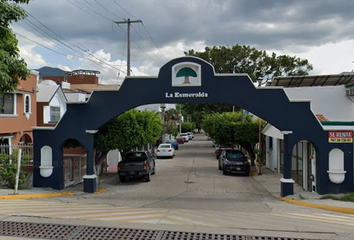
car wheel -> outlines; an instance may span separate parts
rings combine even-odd
[[[119,178],[121,183],[122,182],[126,182],[127,180],[127,178],[123,176],[121,176]]]
[[[145,177],[145,181],[148,182],[152,181],[151,180],[151,173],[148,173]]]
[[[227,175],[227,172],[224,168],[223,171],[223,175]]]
[[[248,176],[250,175],[250,172],[245,172],[245,175]]]

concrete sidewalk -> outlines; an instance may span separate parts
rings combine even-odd
[[[354,214],[354,202],[346,202],[329,199],[320,199],[323,197],[316,193],[303,191],[299,185],[295,184],[294,187],[294,194],[286,197],[280,197],[280,180],[283,176],[282,174],[274,173],[268,169],[264,168],[262,170],[262,175],[257,175],[254,169],[251,176],[272,195],[282,201],[285,201],[290,203],[308,207],[350,214]],[[56,190],[48,188],[34,188],[22,190],[18,190],[18,194],[14,194],[14,189],[0,189],[0,199],[21,199],[44,198],[67,196],[87,195],[92,194],[83,192],[83,184],[77,184],[79,185],[69,187],[63,190]],[[110,192],[110,186],[106,185],[104,177],[101,177],[101,182],[100,186],[94,194],[101,194],[107,191]]]
[[[347,202],[329,199],[322,199],[322,195],[317,193],[304,191],[300,185],[294,184],[294,195],[290,195],[285,197],[281,197],[280,191],[281,189],[280,180],[283,176],[282,174],[274,173],[268,169],[264,168],[262,170],[262,175],[253,174],[253,178],[261,185],[270,193],[275,197],[283,201],[312,208],[322,209],[325,210],[338,212],[350,214],[354,214],[354,202]]]

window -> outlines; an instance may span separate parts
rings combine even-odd
[[[28,120],[31,114],[31,102],[30,95],[24,95],[24,113],[27,120]]]
[[[51,106],[50,109],[50,122],[55,123],[59,121],[60,117],[60,107],[55,107]]]
[[[14,94],[13,94],[3,93],[5,94],[0,94],[0,114],[14,114]]]
[[[26,113],[30,113],[31,111],[31,109],[30,102],[31,104],[30,97],[29,95],[25,95],[24,104],[24,112]]]

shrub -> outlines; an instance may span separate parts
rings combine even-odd
[[[8,154],[4,152],[0,153],[0,178],[4,183],[7,187],[14,189],[15,188],[16,178],[16,174],[18,166],[17,162],[18,154],[18,150],[14,148],[12,155]],[[26,165],[26,161],[28,161],[28,156],[24,156],[23,155],[22,160],[19,178],[19,189],[26,180],[27,175],[23,170],[23,166]]]

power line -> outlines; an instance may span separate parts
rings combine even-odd
[[[155,46],[167,62],[167,59],[155,42],[152,37],[145,25],[141,22],[142,23],[145,30]],[[146,42],[137,31],[133,28],[134,30],[143,42],[145,42],[146,45],[150,50],[159,60],[159,61],[163,62],[160,57],[158,57],[156,53],[151,49]],[[130,37],[136,46],[146,55],[154,62],[156,63],[157,62],[141,48],[138,43],[135,42],[133,38]],[[108,9],[103,5],[96,0],[94,0],[98,5],[111,14],[112,14],[120,18],[120,16],[119,16]],[[129,15],[134,16],[124,8],[116,1],[113,2]],[[111,21],[108,17],[105,16],[93,9],[89,9],[94,12],[100,16]],[[86,3],[92,7],[94,7],[94,5],[87,0],[84,0]],[[129,61],[127,56],[127,58],[127,62],[130,62],[130,58]],[[129,68],[130,70],[130,67],[127,66],[127,70]],[[112,20],[113,22],[115,23],[116,22]],[[83,9],[81,8],[79,7],[79,9]],[[70,0],[66,0],[68,1]]]
[[[156,47],[164,58],[165,58],[166,61],[168,61],[168,60],[157,45],[153,38],[152,37],[148,30],[145,26],[143,22],[142,23],[142,24],[144,28],[148,34],[151,40],[152,40]],[[136,19],[139,19],[133,15],[124,8],[115,0],[112,1],[117,5],[124,11],[131,16]]]
[[[93,15],[91,13],[80,7],[72,2],[68,0],[66,1],[68,2],[74,6],[82,11],[88,13],[86,14]]]
[[[115,65],[110,64],[101,59],[100,59],[90,52],[87,47],[83,46],[81,43],[73,44],[64,39],[63,37],[56,33],[32,15],[24,10],[27,14],[29,16],[39,23],[38,25],[26,18],[24,22],[37,31],[41,32],[40,35],[46,34],[46,38],[53,39],[60,44],[55,44],[55,46],[60,48],[60,51],[55,50],[29,38],[19,34],[18,35],[47,49],[51,51],[64,56],[71,55],[94,62],[96,64],[101,66],[106,65],[123,73],[125,72],[120,69],[116,68]],[[84,0],[88,5],[90,9],[86,9],[75,3],[69,0],[66,1],[70,4],[89,15],[93,16],[92,12],[109,21],[113,23],[115,22],[108,17],[102,14],[94,9],[92,9],[95,5],[88,0]],[[103,5],[96,0],[93,1],[103,9],[113,15],[119,17],[119,16]],[[139,37],[154,54],[161,62],[161,60],[142,37],[136,30],[137,29],[133,28]],[[153,61],[155,62],[141,47],[133,38],[132,40],[137,47]],[[143,25],[144,29],[146,30],[150,38],[158,49],[163,56],[161,50],[157,46],[144,24]],[[130,69],[130,56],[127,60],[127,70],[126,74],[129,76],[131,70],[127,71]],[[130,15],[132,15],[117,2],[114,0],[114,3],[120,7],[124,11]],[[81,55],[77,50],[79,50],[91,57],[89,58]],[[127,51],[127,57],[131,53]],[[68,53],[64,55],[61,51]],[[129,44],[129,50],[130,48],[130,43],[126,43]],[[123,31],[125,31],[118,25]]]
[[[142,24],[144,28],[148,34],[150,38],[155,45],[158,50],[159,50],[161,54],[165,59],[167,62],[168,60],[157,45],[155,41],[154,40],[145,26],[143,22]]]
[[[103,5],[96,0],[94,0],[97,4],[110,13],[115,16],[119,18],[124,19],[114,13],[108,9]]]
[[[123,21],[115,21],[115,23],[119,25],[120,24],[127,24],[127,76],[130,76],[130,24],[133,23],[139,23],[143,21],[139,20],[131,20],[128,18],[127,20]]]
[[[49,50],[61,55],[66,56],[68,55],[61,53],[46,46],[40,43],[25,36],[16,32],[11,29],[0,25],[1,28],[8,30],[15,33],[15,34],[20,36],[28,40],[41,46]]]
[[[57,36],[67,42],[68,44],[66,44],[49,34],[39,27],[27,19],[24,19],[30,22],[31,24],[43,32],[50,37],[54,39],[65,46],[72,50],[77,57],[94,62],[95,63],[98,65],[103,66],[92,60],[81,56],[74,48],[76,47],[88,54],[99,61],[100,62],[109,66],[119,71],[124,73],[125,72],[120,69],[119,69],[112,65],[98,58],[86,50],[74,45],[70,43],[52,30],[46,26],[40,21],[32,15],[26,11],[24,10],[26,13],[27,14],[38,22],[44,27]],[[38,43],[26,37],[25,38],[27,39],[38,44],[40,43]],[[58,51],[52,50],[53,51],[60,54]],[[50,48],[46,47],[46,49],[51,50]],[[72,48],[71,46],[67,45],[69,44],[73,46]],[[84,48],[87,48],[81,44]],[[45,46],[41,44],[39,45],[44,46],[45,48]],[[19,35],[23,37],[22,35],[18,34]],[[62,52],[61,55],[63,55]],[[73,53],[68,53],[71,54]]]
[[[136,29],[132,26],[133,29],[137,34],[140,38],[145,44],[154,55],[162,62],[164,62],[160,59],[161,58],[157,56],[155,52],[151,49],[146,42],[147,41],[143,39]],[[152,59],[147,53],[140,48],[140,46],[137,46],[147,55],[149,56],[147,57],[150,57],[150,59],[156,63],[154,59]]]
[[[76,47],[74,46],[70,46],[68,45],[73,45],[64,39],[64,38],[59,35],[49,28],[36,18],[32,15],[26,11],[25,10],[26,14],[27,14],[34,19],[44,27],[56,36],[58,37],[55,37],[45,31],[36,25],[32,22],[30,20],[26,19],[24,20],[30,22],[33,26],[37,28],[47,35],[55,40],[61,44],[75,52],[77,51],[72,47]],[[62,38],[60,39],[64,40],[62,41],[58,39],[59,38]],[[64,43],[63,41],[67,42],[69,44]]]
[[[131,16],[136,19],[139,19],[133,15],[125,9],[117,2],[115,1],[117,0],[113,0],[114,2],[115,4],[116,2],[116,6],[117,5],[124,11]]]

